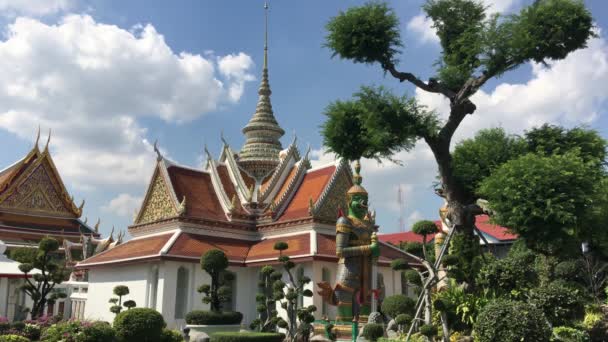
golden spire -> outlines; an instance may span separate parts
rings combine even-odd
[[[265,31],[264,54],[264,61],[262,77],[258,92],[259,97],[255,112],[247,125],[243,128],[242,132],[246,136],[246,140],[239,154],[239,164],[243,168],[256,179],[261,179],[273,170],[280,162],[279,155],[282,148],[280,139],[285,133],[278,123],[274,115],[270,98],[271,92],[268,73],[268,3],[266,2],[264,6],[265,12]]]

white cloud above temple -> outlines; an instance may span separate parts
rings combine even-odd
[[[115,215],[124,217],[131,218],[139,208],[143,200],[143,197],[134,196],[127,193],[121,193],[101,208],[103,212],[116,214]]]
[[[250,73],[253,63],[248,55],[239,53],[211,58],[187,52],[176,53],[167,45],[163,36],[151,25],[138,25],[130,30],[97,22],[89,15],[67,15],[56,25],[50,25],[35,19],[19,17],[8,27],[6,39],[0,42],[0,127],[32,142],[37,126],[54,131],[51,145],[61,174],[79,188],[89,189],[104,185],[145,184],[154,165],[154,157],[151,144],[146,138],[146,129],[138,119],[148,117],[171,123],[188,122],[217,109],[222,105],[238,101],[242,94],[244,83],[254,78]]]

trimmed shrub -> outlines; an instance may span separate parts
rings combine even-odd
[[[550,328],[542,311],[528,303],[506,300],[496,300],[486,305],[480,312],[474,325],[475,337],[477,342],[491,342],[495,341],[508,342],[525,341],[548,342],[552,333]]]
[[[278,333],[247,332],[242,333],[238,332],[220,332],[212,334],[209,342],[283,342],[285,335]]]
[[[221,325],[240,324],[243,317],[242,313],[233,311],[219,312],[200,310],[196,310],[188,313],[185,318],[187,324],[196,325]]]
[[[4,336],[0,336],[0,342],[29,342],[31,341],[27,338],[19,335],[2,335]]]
[[[76,340],[74,339],[66,339],[66,336],[77,336],[84,335],[84,331],[86,326],[93,324],[91,323],[78,321],[76,320],[69,321],[63,321],[53,325],[44,330],[40,339],[41,341],[48,342],[57,342],[62,341],[71,342]]]
[[[377,339],[383,337],[384,335],[384,328],[383,324],[372,323],[368,323],[363,327],[363,331],[362,336],[369,340],[373,342],[377,341]]]
[[[429,324],[424,324],[426,325],[422,325],[419,329],[420,334],[421,334],[429,338],[429,339],[432,337],[437,335],[438,331],[437,327],[433,325]]]
[[[160,337],[163,329],[166,325],[161,314],[155,310],[147,308],[135,308],[119,313],[114,320],[114,328],[119,341],[129,342],[133,341],[144,342],[155,342],[160,341]]]
[[[530,292],[529,299],[532,304],[543,311],[546,317],[553,326],[561,326],[568,325],[572,322],[584,318],[585,310],[585,300],[584,295],[581,290],[573,286],[569,286],[561,281],[555,281],[545,286],[536,288]]]
[[[83,332],[83,338],[78,340],[80,342],[110,342],[116,340],[116,334],[114,330],[108,322],[97,321],[89,325],[85,325]]]
[[[557,342],[589,342],[590,338],[588,333],[584,331],[569,327],[560,326],[560,327],[553,328],[553,337],[552,341]]]
[[[160,342],[180,342],[184,341],[182,334],[179,331],[175,330],[168,329],[164,328],[162,332],[160,340]]]
[[[408,314],[413,315],[415,304],[414,300],[404,295],[400,294],[386,297],[382,303],[381,308],[383,313],[393,318],[401,314]]]

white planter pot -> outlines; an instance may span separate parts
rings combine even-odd
[[[232,325],[186,325],[190,330],[189,334],[191,342],[197,337],[203,333],[210,337],[213,333],[220,332],[238,332],[242,329],[240,324],[236,324]]]

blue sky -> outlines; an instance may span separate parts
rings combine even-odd
[[[232,146],[239,149],[244,140],[241,131],[256,107],[258,82],[262,63],[264,19],[263,1],[140,1],[52,0],[37,2],[8,1],[0,5],[0,24],[3,33],[0,42],[0,144],[5,147],[0,155],[0,169],[23,156],[32,146],[38,124],[42,126],[44,140],[49,127],[54,131],[50,144],[58,167],[77,202],[86,198],[85,215],[92,221],[102,217],[102,231],[109,232],[112,226],[125,230],[144,193],[155,159],[150,145],[157,139],[166,156],[185,165],[200,166],[202,146],[206,143],[212,153],[219,154],[221,131]],[[340,11],[363,1],[270,1],[269,59],[272,100],[276,117],[286,132],[282,145],[287,146],[295,130],[301,150],[310,144],[319,163],[333,159],[323,155],[319,127],[323,122],[323,110],[331,101],[347,98],[363,84],[384,85],[398,92],[418,97],[421,102],[444,113],[447,105],[441,99],[417,92],[411,87],[384,76],[378,66],[357,65],[333,57],[324,46],[324,24]],[[586,0],[601,34],[588,48],[548,67],[525,65],[488,84],[475,99],[479,112],[466,119],[456,139],[470,137],[477,129],[499,125],[516,134],[545,121],[568,126],[585,125],[599,130],[607,138],[608,45],[606,41],[608,4],[602,0]],[[431,191],[436,171],[430,152],[421,144],[411,152],[398,154],[405,166],[364,162],[364,184],[368,188],[383,232],[398,231],[397,187],[402,186],[405,198],[403,217],[410,223],[421,218],[434,219],[441,202]],[[400,68],[428,79],[440,49],[420,9],[422,1],[390,1],[401,20],[405,46]],[[483,0],[495,10],[515,11],[532,0]]]

